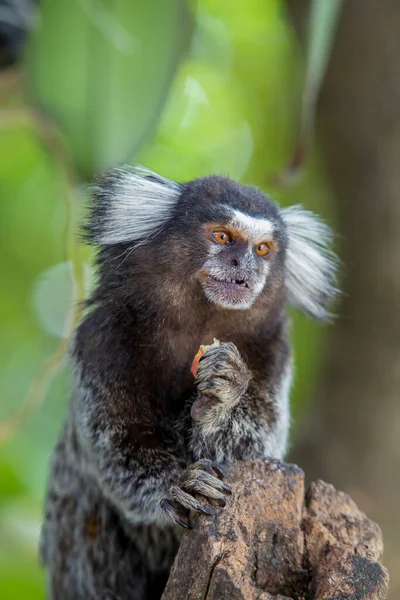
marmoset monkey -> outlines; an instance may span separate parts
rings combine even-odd
[[[56,600],[155,600],[160,597],[179,543],[182,527],[190,526],[190,512],[208,513],[215,504],[224,505],[230,487],[223,480],[223,465],[234,460],[284,458],[288,437],[292,360],[285,305],[291,304],[314,318],[327,318],[327,304],[335,294],[336,259],[331,250],[331,230],[314,215],[298,206],[281,209],[260,190],[214,175],[180,185],[144,169],[128,167],[114,170],[97,180],[86,236],[90,243],[98,245],[98,284],[89,301],[90,310],[76,331],[72,346],[74,382],[69,412],[52,458],[41,543],[41,557],[49,572],[48,596]],[[211,344],[215,337],[222,342],[206,350],[199,363],[196,380],[191,373],[191,364],[201,344]]]

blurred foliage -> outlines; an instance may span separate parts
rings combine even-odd
[[[296,188],[278,187],[276,175],[287,162],[295,143],[301,94],[302,66],[294,36],[281,0],[249,0],[237,3],[226,0],[202,0],[188,4],[188,17],[180,0],[125,1],[43,0],[36,29],[27,45],[23,64],[24,86],[8,85],[7,74],[0,74],[0,261],[2,292],[0,299],[0,430],[20,406],[44,360],[60,349],[73,322],[73,307],[91,283],[90,250],[80,248],[70,232],[77,227],[83,201],[82,180],[101,168],[122,161],[136,161],[179,181],[216,171],[262,187],[283,204],[300,202],[329,218],[331,201],[314,152],[310,158],[305,175]],[[0,599],[43,598],[44,577],[36,558],[43,496],[49,459],[68,402],[69,374],[64,368],[52,381],[46,397],[30,396],[27,417],[21,421],[11,439],[0,448]],[[295,421],[311,392],[323,348],[322,329],[300,317],[295,316],[297,370],[294,400]],[[25,111],[30,105],[48,110],[48,121],[39,113]]]
[[[149,3],[138,0],[116,0],[102,3],[91,0],[41,0],[41,23],[32,37],[27,49],[28,77],[37,103],[57,120],[73,152],[76,166],[80,172],[90,178],[95,171],[100,171],[126,160],[134,154],[156,121],[178,61],[188,41],[191,27],[185,0],[153,0]]]
[[[298,130],[298,136],[291,161],[285,171],[279,176],[278,180],[284,183],[298,178],[308,156],[312,139],[315,116],[316,105],[330,54],[335,32],[342,6],[344,0],[330,0],[330,2],[322,2],[318,0],[312,0],[306,36],[306,64],[301,104],[300,119]]]

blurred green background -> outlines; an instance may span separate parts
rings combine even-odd
[[[43,497],[50,455],[68,402],[69,376],[63,357],[69,332],[79,316],[76,306],[92,284],[91,251],[79,246],[76,236],[85,196],[85,186],[97,171],[122,162],[137,162],[179,182],[210,173],[224,174],[267,190],[280,204],[301,203],[321,214],[336,228],[335,205],[321,165],[321,157],[314,145],[308,154],[304,172],[283,174],[296,147],[305,75],[313,60],[315,80],[307,83],[316,92],[324,71],[323,56],[329,52],[329,33],[336,19],[327,17],[323,38],[316,38],[315,55],[304,59],[285,4],[277,0],[202,0],[186,3],[181,0],[103,0],[44,0],[39,4],[25,2],[25,16],[15,31],[27,31],[26,45],[8,48],[0,78],[0,599],[43,598],[45,577],[38,565],[37,550]],[[313,395],[316,379],[326,348],[326,329],[295,315],[294,333],[297,359],[294,395],[293,437]],[[13,2],[0,2],[0,23],[6,24]],[[4,58],[5,38],[0,26]]]

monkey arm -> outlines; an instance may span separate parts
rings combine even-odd
[[[191,414],[193,422],[190,448],[195,457],[205,456],[220,463],[253,458],[282,458],[286,451],[289,426],[289,397],[291,378],[291,359],[287,353],[279,350],[274,353],[274,361],[264,373],[252,372],[243,361],[235,345],[231,343],[224,343],[221,347],[207,351],[200,361],[199,365],[197,397],[192,405]]]
[[[76,417],[75,422],[90,474],[94,474],[101,491],[119,510],[131,524],[167,523],[171,517],[182,526],[189,526],[189,514],[191,510],[198,512],[208,512],[192,494],[196,492],[221,503],[225,502],[225,493],[230,493],[230,488],[222,482],[222,472],[208,460],[200,460],[188,466],[189,461],[182,437],[174,433],[174,428],[165,415],[161,417],[154,408],[146,408],[146,402],[140,401],[140,411],[133,409],[134,403],[121,390],[105,391],[104,385],[94,390],[92,381],[90,391],[81,392],[84,386],[80,385],[74,399]]]
[[[80,396],[76,414],[80,416],[75,419],[78,436],[91,472],[105,496],[114,504],[131,524],[144,524],[154,522],[165,522],[165,516],[160,507],[161,500],[167,493],[171,485],[179,479],[186,467],[187,463],[176,442],[166,428],[160,426],[155,419],[152,423],[144,414],[141,420],[137,417],[124,413],[123,406],[118,404],[111,393],[101,396],[86,392],[85,397]]]

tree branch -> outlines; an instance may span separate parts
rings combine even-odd
[[[357,508],[349,496],[320,481],[311,484],[305,494],[304,474],[298,467],[276,461],[249,461],[234,463],[225,476],[234,492],[225,508],[216,508],[212,517],[199,516],[194,519],[193,530],[185,533],[163,596],[163,600],[219,600],[227,598],[231,600],[258,600],[314,598],[320,600],[360,598],[364,600],[384,600],[387,594],[388,576],[386,569],[379,564],[383,548],[380,528]]]

